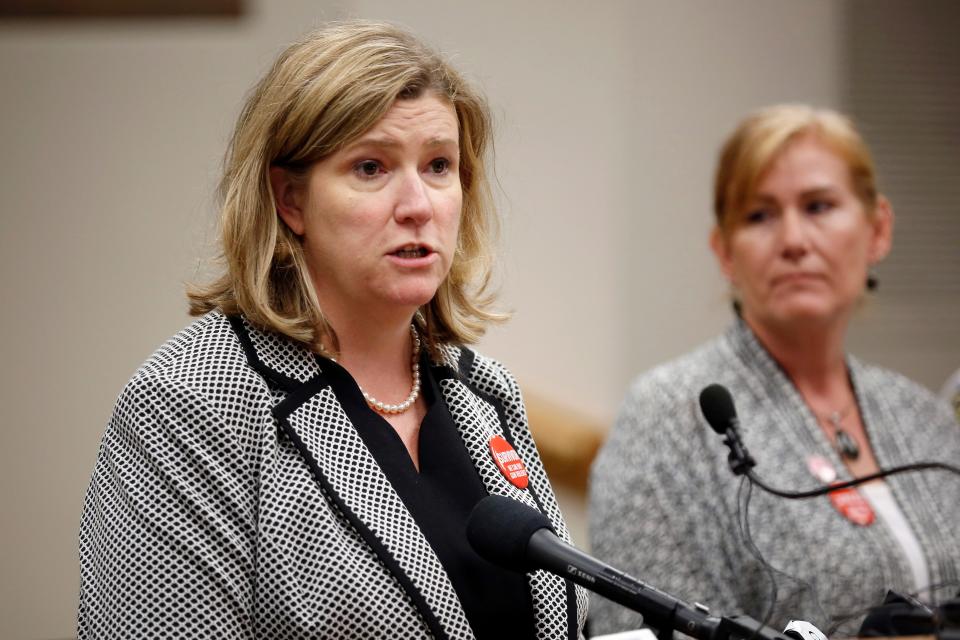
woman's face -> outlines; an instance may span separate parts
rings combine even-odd
[[[715,230],[711,242],[722,269],[737,291],[746,321],[772,328],[799,328],[848,319],[862,293],[869,266],[885,256],[891,246],[892,212],[884,199],[880,199],[873,216],[868,216],[864,206],[854,192],[849,169],[844,160],[812,136],[804,136],[789,144],[774,160],[759,182],[756,192],[743,212],[735,213],[728,234]]]
[[[282,169],[272,169],[271,176],[281,217],[303,240],[306,257],[322,309],[351,314],[389,313],[396,310],[411,315],[416,308],[430,301],[449,271],[456,246],[462,202],[459,168],[458,120],[450,103],[428,94],[415,99],[398,99],[384,116],[365,134],[311,167],[305,187],[291,184]]]

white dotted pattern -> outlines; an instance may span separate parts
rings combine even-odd
[[[289,418],[290,423],[300,436],[307,448],[314,452],[319,460],[326,460],[323,471],[334,490],[384,544],[406,574],[426,599],[430,607],[451,637],[473,638],[472,632],[456,593],[444,569],[406,507],[398,498],[392,486],[361,439],[331,390],[327,388],[299,407]]]
[[[514,446],[527,468],[530,483],[559,536],[569,543],[570,538],[528,428],[519,388],[509,372],[496,362],[477,356],[470,374],[470,382],[482,392],[500,401],[505,414]],[[476,464],[488,492],[507,496],[539,509],[529,491],[518,489],[505,478],[496,466],[489,451],[488,444],[491,437],[503,434],[495,407],[480,398],[458,380],[447,379],[441,382],[441,389],[467,448]],[[538,570],[530,579],[535,611],[537,612],[537,638],[566,638],[566,621],[557,617],[548,617],[541,613],[566,607],[566,582],[557,576]],[[587,592],[577,585],[576,591],[578,627],[582,628],[587,612]],[[478,425],[489,425],[485,431]]]
[[[287,394],[271,388],[251,367],[229,323],[220,313],[211,313],[175,336],[144,364],[121,394],[105,433],[85,503],[80,532],[81,591],[78,615],[79,638],[90,638],[428,638],[431,632],[401,583],[322,488],[303,455],[272,416],[272,410]],[[362,443],[330,389],[324,388],[293,411],[287,420],[317,462],[338,499],[377,536],[425,600],[450,638],[472,638],[472,633],[449,579],[410,515]],[[498,474],[486,449],[487,432],[501,432],[497,412],[460,382],[444,381],[444,394],[488,489],[533,504],[528,492],[517,490]],[[560,535],[568,536],[527,429],[516,385],[502,368],[478,357],[474,369],[477,385],[503,401],[515,444],[530,473],[531,483]],[[566,638],[566,591],[562,580],[537,572],[530,579],[539,638]],[[260,360],[290,379],[306,381],[320,371],[309,352],[246,325]],[[585,614],[577,593],[581,625]]]

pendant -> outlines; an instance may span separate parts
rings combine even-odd
[[[855,440],[847,433],[837,427],[835,434],[836,446],[841,457],[851,460],[856,460],[859,455],[859,448]]]

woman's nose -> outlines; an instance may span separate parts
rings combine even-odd
[[[418,225],[423,224],[433,217],[433,205],[429,195],[428,188],[417,170],[403,173],[401,182],[398,186],[397,200],[395,206],[394,215],[398,222],[411,221]]]
[[[793,260],[799,259],[809,251],[809,231],[807,223],[801,212],[792,209],[785,211],[781,219],[780,230],[781,253],[785,258]]]

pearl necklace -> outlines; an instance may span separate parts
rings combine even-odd
[[[410,324],[410,329],[413,342],[411,372],[412,370],[412,387],[406,399],[396,404],[385,403],[378,400],[357,384],[365,400],[371,408],[379,413],[395,415],[403,413],[409,409],[416,401],[419,395],[421,384],[419,365],[419,355],[421,342],[414,324]],[[336,358],[329,358],[336,363]]]

